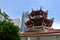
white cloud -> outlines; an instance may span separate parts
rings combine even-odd
[[[56,29],[60,29],[60,23],[53,23],[52,28]]]

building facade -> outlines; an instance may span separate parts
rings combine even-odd
[[[29,20],[28,14],[30,13],[28,12],[26,12],[22,14],[21,25],[21,32],[23,32],[27,30],[25,23],[25,22]]]
[[[20,19],[18,18],[14,18],[16,19],[12,19],[11,22],[15,23],[13,24],[19,26],[20,28]]]
[[[7,21],[11,19],[10,18],[5,12],[0,9],[0,21],[7,20]]]
[[[10,21],[14,23],[14,25],[16,25],[20,27],[20,19],[19,18],[11,19],[5,12],[0,9],[0,21],[7,20],[5,21]]]
[[[24,20],[24,13],[22,14],[21,25],[21,30],[20,28],[21,32],[24,32],[24,25],[25,27]]]
[[[26,28],[29,29],[23,32],[20,32],[21,36],[21,40],[60,40],[60,29],[55,29],[51,28],[54,21],[54,18],[49,19],[47,18],[48,16],[48,11],[44,11],[41,9],[39,10],[35,10],[37,11],[32,10],[32,12],[28,14],[29,20],[27,20],[23,23],[26,25]],[[23,26],[20,27],[25,28]]]
[[[27,32],[21,33],[21,40],[60,40],[60,29],[59,32],[56,32],[56,29],[53,33],[52,31],[50,32],[45,31],[47,32]]]

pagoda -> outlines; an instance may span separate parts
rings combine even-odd
[[[46,30],[51,29],[54,19],[54,18],[49,19],[47,18],[48,16],[48,11],[43,11],[42,8],[39,10],[35,10],[37,11],[32,10],[32,12],[28,14],[29,20],[25,22],[26,27],[28,30],[26,31],[31,32],[29,31],[33,32],[31,31],[38,32],[36,31],[42,32]]]
[[[48,19],[48,11],[43,11],[42,8],[39,10],[32,10],[32,12],[26,15],[28,16],[27,20],[23,23],[25,23],[25,28],[28,29],[23,31],[25,32],[20,32],[21,38],[21,40],[60,40],[60,29],[54,29],[53,30],[52,25],[54,21],[54,18],[52,18]],[[26,18],[25,17],[25,19],[26,19]]]

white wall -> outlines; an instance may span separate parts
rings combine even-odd
[[[0,15],[0,21],[3,21],[4,20],[4,16]]]
[[[20,28],[20,19],[18,18],[14,19],[12,19],[12,21],[14,24],[15,25],[19,26]]]
[[[56,40],[60,40],[60,36],[58,35],[59,36],[52,35],[54,36],[37,36],[31,37],[28,39],[28,37],[22,37],[21,40]]]

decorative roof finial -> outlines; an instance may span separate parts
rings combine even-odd
[[[48,10],[45,12],[48,13]]]
[[[51,19],[54,20],[54,17]]]
[[[40,10],[42,10],[42,6],[41,5]]]
[[[36,10],[38,10],[37,8]]]
[[[33,7],[32,10],[33,11],[34,11]]]

